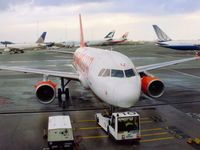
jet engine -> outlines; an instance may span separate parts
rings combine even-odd
[[[53,82],[49,81],[42,81],[44,82],[39,82],[38,84],[34,86],[36,89],[35,94],[36,92],[36,97],[37,97],[39,102],[43,104],[48,104],[54,101],[54,100],[56,96],[56,86]]]
[[[144,93],[151,97],[156,98],[161,97],[164,92],[164,85],[163,83],[159,78],[147,76],[144,76],[141,78],[142,86],[141,88]]]

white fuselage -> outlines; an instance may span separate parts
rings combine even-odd
[[[110,43],[111,40],[112,42],[112,39],[104,39],[100,40],[88,41],[86,42],[87,46],[99,46],[106,45]]]
[[[198,40],[173,40],[171,41],[170,41],[162,42],[169,45],[200,45],[200,41]]]
[[[81,47],[76,50],[74,54],[74,63],[78,71],[80,80],[82,84],[85,88],[90,88],[94,93],[96,95],[102,100],[112,105],[120,107],[130,107],[134,105],[138,100],[140,96],[141,90],[141,79],[134,66],[130,59],[126,56],[118,52],[99,49],[95,48],[85,47]],[[129,69],[133,69],[134,75],[127,77],[124,71]],[[123,72],[124,77],[120,76],[123,74],[117,74],[116,71],[117,69],[121,73]],[[104,69],[104,74],[103,72]],[[107,74],[106,72],[107,69]]]
[[[34,43],[30,44],[32,43],[26,43],[22,44],[8,44],[6,47],[5,45],[0,47],[0,49],[4,49],[6,51],[10,51],[14,49],[15,49],[18,50],[16,49],[20,50],[29,49],[33,49],[40,48],[45,46],[45,44]]]
[[[198,40],[181,40],[183,41],[179,40],[172,40],[170,41],[165,41],[157,42],[157,44],[163,47],[168,48],[179,50],[200,50],[200,41]]]

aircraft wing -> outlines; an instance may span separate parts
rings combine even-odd
[[[79,82],[79,74],[77,73],[68,72],[54,71],[50,70],[36,69],[27,68],[19,67],[4,66],[0,66],[0,70],[16,71],[18,72],[31,73],[39,74],[48,76],[61,77],[73,80],[78,80]]]
[[[139,73],[142,72],[155,69],[164,67],[177,64],[189,61],[200,59],[200,57],[198,56],[194,56],[196,57],[182,59],[178,60],[177,60],[166,62],[154,64],[143,66],[136,67],[136,69]]]
[[[66,51],[54,50],[49,50],[49,52],[54,52],[67,54],[74,54],[74,52],[72,51]]]

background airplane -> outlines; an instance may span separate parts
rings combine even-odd
[[[47,45],[44,43],[46,35],[47,32],[43,32],[42,34],[35,43],[29,43],[17,44],[15,43],[11,44],[7,44],[3,46],[0,47],[0,49],[2,49],[6,52],[21,53],[25,52],[24,51],[24,50],[28,50],[32,49],[30,50],[36,49],[43,48]]]
[[[57,87],[53,82],[48,79],[49,76],[57,77],[61,79],[61,88],[58,88],[58,98],[60,104],[61,102],[64,108],[66,102],[69,98],[69,89],[66,87],[71,80],[80,82],[82,86],[89,89],[98,97],[103,101],[113,106],[115,106],[127,108],[132,106],[138,101],[140,97],[142,92],[147,95],[154,98],[160,97],[164,91],[164,84],[159,78],[148,75],[146,71],[171,65],[199,59],[199,56],[177,60],[161,63],[154,64],[143,66],[135,67],[132,61],[126,56],[120,53],[115,51],[105,50],[97,48],[86,47],[85,44],[83,34],[81,17],[79,14],[80,26],[80,48],[76,49],[75,53],[69,52],[62,52],[73,54],[74,65],[76,69],[76,73],[70,72],[65,72],[49,70],[37,69],[26,68],[15,66],[7,66],[1,65],[0,68],[2,70],[17,71],[25,73],[32,73],[39,74],[43,75],[43,81],[39,82],[35,87],[36,91],[36,96],[40,102],[44,104],[48,104],[54,101],[56,97],[56,91]],[[67,82],[64,80],[67,79]]]
[[[117,39],[113,39],[109,41],[107,41],[109,42],[105,44],[109,45],[112,45],[122,43],[126,41],[127,41],[128,32],[124,33],[126,34],[123,34],[121,38]]]
[[[7,41],[1,41],[0,44],[6,45],[9,44],[15,44],[13,42]]]
[[[114,30],[110,32],[103,38],[105,39],[102,40],[88,41],[85,43],[87,46],[100,46],[107,45],[111,40],[112,42],[112,39],[115,33],[115,30]]]
[[[157,44],[162,47],[174,49],[179,50],[200,50],[200,41],[198,40],[173,40],[164,32],[156,25],[153,25],[153,28],[156,34],[158,39]]]
[[[65,48],[63,47],[68,48],[79,47],[79,42],[75,41],[66,41],[68,42],[65,41],[63,42],[58,42],[54,43],[53,47],[54,46],[58,47],[56,48],[62,48],[60,47]]]

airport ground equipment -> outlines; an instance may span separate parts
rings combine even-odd
[[[189,138],[187,141],[188,144],[196,144],[200,145],[200,138],[193,138],[195,139]]]
[[[53,150],[54,149],[61,149],[59,148],[66,149],[73,149],[74,143],[74,138],[73,131],[70,119],[70,117],[65,115],[60,115],[62,116],[50,116],[48,122],[48,135],[47,140],[49,148]]]
[[[138,141],[141,139],[140,122],[140,115],[136,112],[114,112],[116,113],[112,113],[111,116],[105,115],[101,113],[97,113],[96,116],[96,120],[98,124],[99,125],[106,131],[108,135],[112,137],[116,140],[119,141],[134,140]]]

